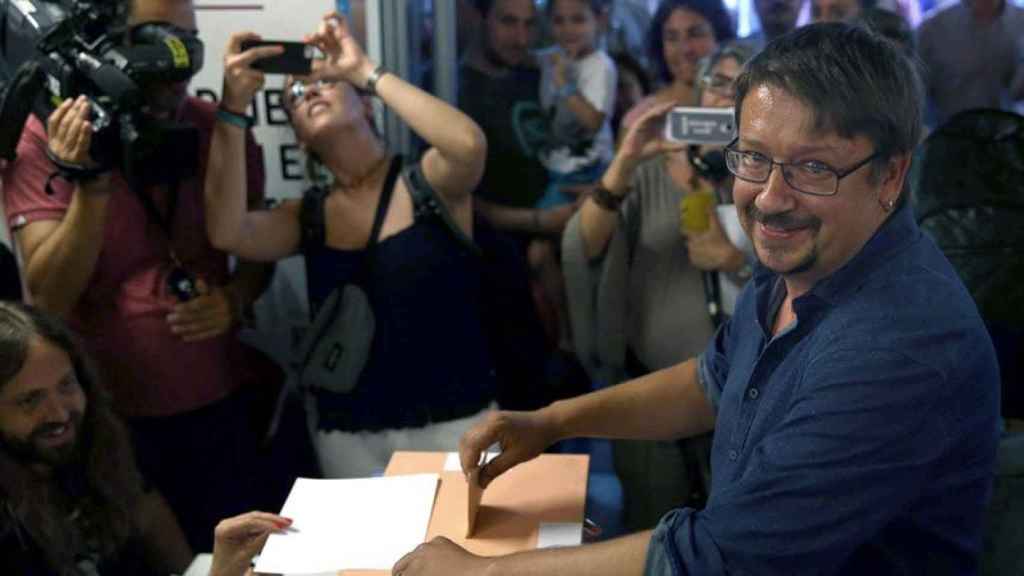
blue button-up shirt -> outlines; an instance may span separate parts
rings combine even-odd
[[[849,263],[792,302],[797,321],[773,338],[772,323],[785,292],[779,275],[760,268],[739,300],[733,319],[722,327],[697,364],[701,383],[717,411],[710,497],[704,510],[678,509],[666,514],[653,533],[647,559],[646,574],[783,574],[975,574],[984,506],[990,494],[999,428],[999,376],[994,350],[974,304],[948,261],[915,224],[910,208],[899,209]]]

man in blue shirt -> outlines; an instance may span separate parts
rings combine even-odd
[[[923,100],[915,69],[895,48],[866,31],[843,24],[820,24],[800,29],[776,41],[750,63],[737,82],[737,139],[725,152],[735,180],[734,201],[761,264],[739,301],[734,317],[721,328],[702,356],[640,379],[528,413],[496,412],[464,436],[460,452],[465,471],[476,469],[480,451],[498,441],[503,453],[480,471],[482,485],[564,437],[677,438],[715,430],[710,497],[704,510],[674,509],[652,530],[592,545],[490,558],[474,557],[443,538],[424,545],[400,560],[393,573],[403,576],[497,574],[972,574],[977,572],[983,511],[990,492],[998,433],[998,370],[992,346],[974,305],[948,261],[918,228],[902,197],[911,154],[920,137]],[[652,136],[665,106],[637,123],[622,145],[643,153],[665,148]],[[602,182],[614,195],[627,183]]]

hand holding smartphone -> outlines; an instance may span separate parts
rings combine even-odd
[[[253,68],[268,74],[287,74],[301,76],[309,75],[312,70],[312,60],[316,51],[315,47],[302,42],[270,40],[244,40],[241,45],[242,51],[261,46],[282,46],[285,50],[281,54],[255,60],[252,64]]]

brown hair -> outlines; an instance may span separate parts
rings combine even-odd
[[[23,368],[32,341],[38,337],[68,354],[87,401],[80,432],[78,451],[72,462],[58,470],[46,481],[0,445],[0,533],[13,529],[25,531],[43,553],[50,568],[58,574],[77,574],[76,556],[86,550],[97,551],[106,558],[121,548],[133,531],[131,509],[142,492],[142,485],[126,429],[113,412],[108,398],[100,387],[94,370],[78,339],[58,320],[32,307],[12,302],[0,302],[0,389],[12,381]]]

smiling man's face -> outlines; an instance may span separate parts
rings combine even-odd
[[[81,425],[87,405],[86,398],[68,354],[53,344],[37,337],[31,342],[22,370],[10,381],[0,385],[0,446],[31,467],[44,471],[51,470],[69,461],[78,446]]]

